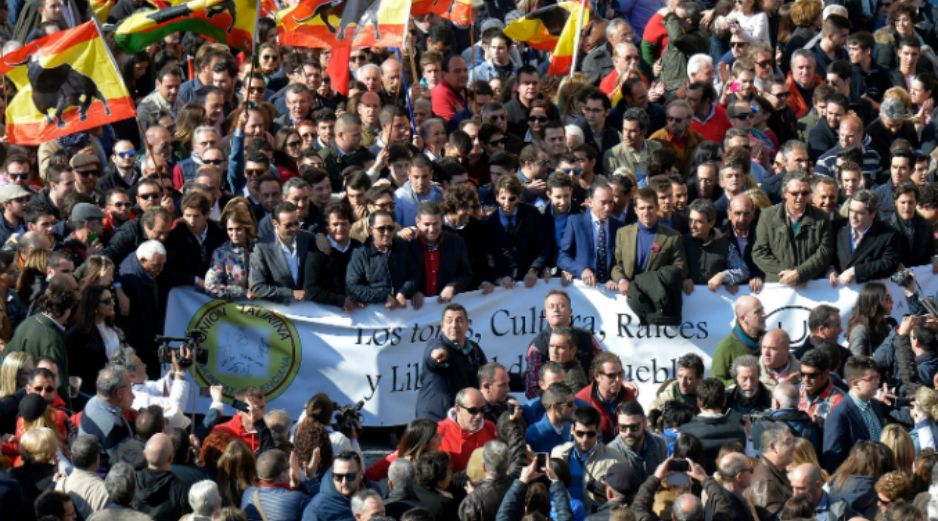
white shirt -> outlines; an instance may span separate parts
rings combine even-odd
[[[175,379],[175,372],[170,371],[160,379],[132,385],[134,397],[132,408],[136,410],[153,405],[158,405],[163,409],[170,426],[184,428],[188,426],[189,422],[185,415],[185,405],[190,392],[191,384],[189,375],[183,380]]]
[[[609,235],[609,221],[607,218],[603,224],[592,212],[590,212],[592,225],[594,249],[594,252],[598,258],[599,249],[600,245],[599,238],[600,227],[604,225],[606,236],[607,246],[606,250],[607,250],[606,256],[607,270],[609,267],[609,250],[608,245]]]
[[[278,236],[277,242],[284,256],[284,258],[291,273],[292,278],[295,285],[298,281],[298,272],[299,268],[298,263],[298,256],[296,240],[295,237],[290,248],[286,246]]]
[[[96,327],[103,340],[105,346],[107,358],[110,359],[120,350],[120,338],[117,332],[113,328],[102,322],[97,324]]]

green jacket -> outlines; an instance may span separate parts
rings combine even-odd
[[[669,13],[664,19],[664,24],[668,34],[668,45],[663,52],[661,60],[662,64],[661,80],[668,91],[676,90],[688,82],[686,66],[689,57],[699,53],[708,54],[710,47],[710,38],[702,27],[698,27],[696,31],[686,33],[674,13]]]
[[[42,313],[36,313],[25,320],[18,326],[5,352],[17,352],[22,351],[31,355],[35,362],[40,358],[48,358],[56,362],[59,372],[59,396],[68,403],[69,399],[68,387],[70,375],[69,371],[68,356],[65,341],[64,330],[51,319]]]
[[[728,386],[736,383],[730,374],[730,369],[734,360],[739,357],[747,354],[759,357],[759,352],[758,348],[754,351],[744,344],[736,334],[735,330],[729,334],[720,341],[713,355],[711,363],[711,377],[721,379]]]
[[[799,275],[799,282],[806,282],[823,275],[831,264],[832,254],[832,234],[830,222],[821,210],[809,206],[800,220],[801,224],[797,234],[792,233],[784,202],[764,210],[759,219],[756,231],[756,238],[752,251],[753,262],[765,273],[765,282],[779,282],[779,272],[788,269],[796,269]]]

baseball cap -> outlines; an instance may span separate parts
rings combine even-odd
[[[0,186],[0,203],[23,197],[28,197],[32,195],[32,193],[26,190],[18,184],[14,183],[10,183],[2,186]]]

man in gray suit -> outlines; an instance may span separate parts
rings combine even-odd
[[[251,255],[249,280],[250,290],[256,298],[281,302],[301,301],[305,299],[303,275],[306,257],[312,238],[310,233],[299,229],[300,221],[298,208],[291,202],[282,202],[275,207],[272,220],[276,239],[268,243],[257,243]]]

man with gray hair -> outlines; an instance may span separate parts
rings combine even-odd
[[[203,480],[193,484],[189,490],[188,497],[188,501],[193,513],[183,517],[179,521],[212,521],[220,513],[222,505],[222,500],[217,484],[211,480]]]
[[[210,125],[199,125],[193,132],[191,140],[191,152],[190,157],[186,158],[179,162],[174,166],[172,174],[173,178],[173,185],[176,190],[181,190],[184,185],[195,178],[199,167],[203,166],[202,155],[209,148],[217,147],[220,141],[220,137],[217,129]]]
[[[109,501],[104,508],[92,514],[86,521],[152,521],[151,517],[135,510],[134,496],[136,487],[136,475],[132,466],[124,462],[118,462],[111,467],[104,481],[104,485],[108,495]]]
[[[505,442],[498,440],[492,440],[485,444],[482,451],[483,469],[486,476],[462,502],[459,507],[459,519],[465,521],[494,519],[502,500],[511,484],[508,474],[510,459],[509,449]]]
[[[770,426],[782,425],[789,429],[791,433],[798,437],[804,438],[811,442],[819,454],[821,447],[821,438],[819,429],[806,412],[798,409],[800,394],[797,386],[789,382],[784,382],[776,386],[772,393],[772,410],[766,415],[758,417],[752,419],[752,442],[757,455],[761,449],[762,433]]]
[[[760,413],[770,408],[772,403],[771,392],[760,381],[761,370],[758,357],[747,354],[734,359],[730,370],[730,374],[734,380],[734,384],[727,388],[727,408],[732,410],[741,415]]]
[[[54,489],[68,494],[76,511],[82,519],[87,519],[92,513],[104,508],[108,501],[108,492],[104,481],[96,474],[100,461],[101,446],[96,437],[89,435],[83,435],[78,437],[72,442],[70,454],[74,469],[71,473],[57,482]]]
[[[781,511],[784,504],[792,495],[792,490],[786,474],[787,467],[791,464],[794,452],[795,438],[787,427],[780,423],[775,423],[766,427],[760,438],[762,453],[753,470],[752,483],[746,493],[746,497],[755,508],[760,519],[775,518]]]
[[[159,378],[160,363],[157,356],[157,345],[154,340],[157,335],[162,334],[162,319],[165,311],[160,304],[158,277],[163,271],[167,258],[167,251],[163,244],[156,240],[147,240],[140,244],[133,255],[129,255],[121,262],[119,270],[119,281],[131,304],[130,313],[121,325],[126,334],[127,343],[137,349],[148,368],[148,377],[152,379]]]
[[[288,453],[278,449],[272,449],[263,452],[257,457],[256,466],[258,478],[258,485],[247,488],[241,498],[240,507],[247,515],[249,519],[256,520],[264,519],[272,521],[281,520],[299,519],[311,497],[299,490],[290,489],[290,463]]]
[[[704,517],[704,510],[699,498],[693,494],[689,493],[685,493],[676,498],[672,506],[672,517],[673,521],[703,521]]]
[[[191,511],[188,500],[188,493],[186,485],[170,471],[174,455],[174,450],[171,440],[166,434],[157,433],[148,440],[144,449],[144,456],[147,463],[147,467],[137,472],[137,483],[135,495],[137,509],[153,518],[154,521],[176,521],[184,514]]]
[[[376,491],[369,489],[365,489],[357,492],[351,497],[350,504],[350,509],[355,521],[368,521],[374,518],[385,515],[385,508],[384,503],[380,496]]]
[[[754,521],[750,507],[742,495],[751,483],[754,464],[750,458],[743,454],[734,451],[723,456],[717,463],[716,469],[719,476],[719,481],[712,476],[691,476],[697,479],[703,477],[703,489],[707,498],[706,509],[712,513],[714,521]]]
[[[132,435],[132,430],[124,415],[131,407],[133,400],[131,388],[130,374],[123,367],[111,365],[99,371],[96,383],[96,395],[87,402],[84,408],[79,427],[79,435],[88,434],[96,438],[100,445],[100,450],[111,456],[115,455],[117,447],[120,443]]]
[[[399,458],[390,464],[388,471],[388,493],[385,499],[385,514],[398,519],[409,509],[423,506],[415,491],[417,481],[416,468],[413,462],[403,458]]]

